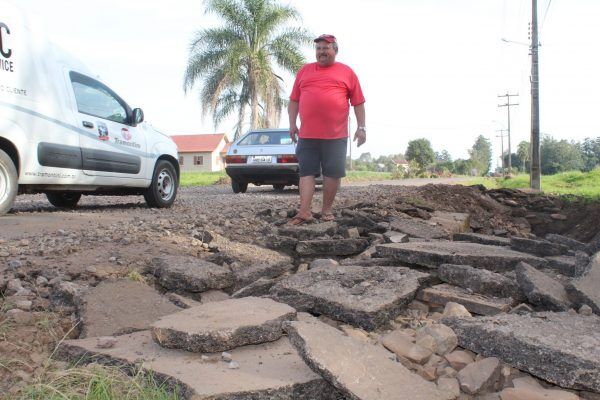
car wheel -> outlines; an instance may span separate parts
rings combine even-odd
[[[176,170],[172,163],[166,160],[158,160],[155,167],[151,184],[144,193],[144,197],[148,206],[152,208],[168,208],[174,203],[178,188],[178,180]]]
[[[4,151],[0,150],[0,215],[7,213],[11,208],[17,194],[18,184],[18,176],[16,168],[11,158]]]
[[[285,186],[284,184],[274,184],[273,186],[274,190],[280,192],[284,190]]]
[[[232,179],[231,183],[233,192],[237,194],[238,193],[244,193],[247,191],[248,183],[242,183],[234,179]]]
[[[46,196],[49,202],[56,207],[61,208],[67,208],[71,209],[76,207],[81,197],[81,193],[73,192],[45,192]]]

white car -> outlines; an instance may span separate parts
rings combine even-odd
[[[231,144],[226,157],[226,173],[230,176],[234,193],[245,193],[249,183],[257,185],[273,185],[275,190],[283,190],[285,186],[298,185],[299,179],[299,170],[298,161],[295,154],[295,144],[291,140],[288,129],[267,129],[263,130],[254,130],[247,133]]]
[[[59,207],[75,207],[82,194],[143,194],[150,207],[170,207],[175,200],[179,183],[179,165],[176,145],[169,137],[155,130],[144,121],[144,114],[140,108],[133,109],[107,85],[101,81],[79,61],[48,41],[45,34],[29,24],[25,15],[9,2],[0,0],[0,214],[6,213],[11,208],[17,193],[45,193],[52,204]]]

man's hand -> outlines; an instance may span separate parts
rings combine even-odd
[[[298,138],[299,130],[296,126],[291,126],[289,131],[290,137],[294,143],[297,143]]]
[[[359,147],[366,142],[366,133],[365,131],[361,129],[357,129],[355,133],[353,141],[357,142],[357,147]]]

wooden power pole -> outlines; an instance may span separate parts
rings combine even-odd
[[[504,161],[504,136],[505,138],[504,132],[506,132],[508,131],[504,129],[496,130],[496,132],[499,132],[499,135],[495,135],[501,139],[501,165],[502,173],[504,173],[505,164]]]
[[[540,131],[539,108],[539,75],[538,52],[539,45],[538,40],[537,5],[537,0],[532,0],[532,13],[531,36],[531,134],[530,138],[531,158],[530,183],[530,189],[541,190],[541,174],[540,151]]]

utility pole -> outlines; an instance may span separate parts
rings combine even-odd
[[[520,105],[517,103],[510,104],[510,97],[516,97],[520,94],[511,94],[507,93],[503,95],[498,95],[498,97],[506,97],[506,104],[501,104],[497,107],[507,107],[508,124],[507,125],[508,147],[508,173],[510,174],[512,169],[511,154],[511,135],[510,112],[510,107],[513,106]]]
[[[537,0],[532,0],[532,13],[531,36],[531,114],[531,133],[530,140],[531,156],[530,189],[541,190],[540,141],[539,100],[539,74],[538,51],[539,46],[538,37],[537,6]]]
[[[501,134],[495,136],[501,138],[501,164],[502,172],[504,172],[505,165],[504,164],[504,142],[503,140],[505,136],[504,133],[508,131],[504,129],[495,130]]]

